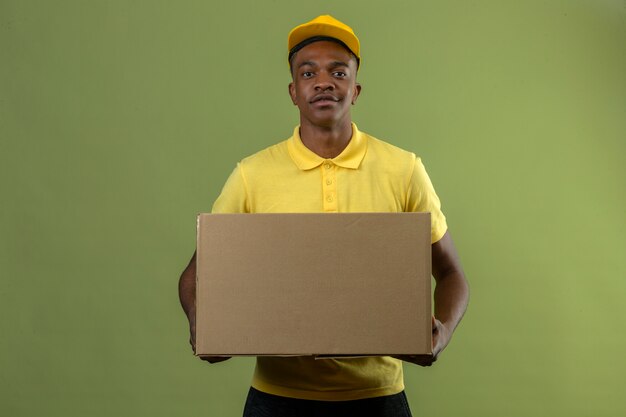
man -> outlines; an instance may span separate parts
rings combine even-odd
[[[436,195],[420,159],[414,155],[359,131],[351,119],[350,109],[357,101],[362,86],[355,80],[360,63],[360,47],[358,39],[350,27],[327,15],[293,28],[288,37],[289,61],[292,77],[288,93],[300,112],[300,124],[289,139],[242,160],[228,179],[213,207],[215,213],[282,212],[377,212],[431,211],[432,266],[435,280],[432,357],[378,357],[316,360],[310,357],[259,357],[243,416],[306,416],[310,415],[349,416],[411,416],[403,389],[402,360],[429,367],[447,345],[467,306],[468,286]],[[195,340],[195,253],[178,283],[181,302],[189,319],[192,347]],[[208,357],[208,362],[218,362],[228,358]]]

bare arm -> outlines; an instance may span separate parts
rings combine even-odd
[[[454,331],[465,313],[469,299],[469,287],[455,247],[449,232],[446,232],[442,239],[432,245],[432,267],[436,285],[434,295],[436,329],[434,329],[434,359],[447,346]]]
[[[181,275],[178,286],[179,294],[179,298],[183,309],[188,318],[190,330],[190,343],[195,353],[195,318],[196,280],[196,255],[195,251],[189,263]],[[228,357],[202,357],[200,358],[211,363],[220,362],[230,358]]]
[[[195,300],[196,286],[195,282],[196,268],[196,253],[195,251],[189,263],[181,275],[178,288],[179,292],[179,298],[183,309],[191,325],[195,320]],[[191,335],[195,337],[195,334]]]
[[[410,357],[403,356],[402,359],[424,366],[429,366],[437,360],[438,356],[449,343],[453,333],[465,313],[469,299],[469,286],[464,274],[455,246],[448,231],[441,239],[432,245],[432,270],[436,285],[434,295],[434,315],[432,320],[433,342],[433,357],[414,356]]]

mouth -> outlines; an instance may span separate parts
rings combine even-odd
[[[319,105],[324,105],[334,103],[339,101],[340,100],[336,97],[330,94],[322,94],[315,96],[310,102],[311,104],[316,103]]]

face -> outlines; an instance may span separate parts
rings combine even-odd
[[[298,51],[292,59],[292,74],[293,80],[289,85],[289,93],[294,104],[299,107],[301,123],[309,123],[316,126],[325,127],[331,127],[343,122],[350,122],[350,108],[357,100],[361,87],[356,81],[357,65],[356,59],[350,52],[340,45],[331,41],[319,41],[308,45]]]

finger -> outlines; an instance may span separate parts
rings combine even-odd
[[[200,359],[204,361],[206,361],[212,364],[214,363],[218,363],[229,359],[232,358],[227,356],[222,357],[212,356],[200,356]]]
[[[417,365],[426,367],[431,366],[435,359],[430,355],[395,355],[394,358],[415,364]]]

